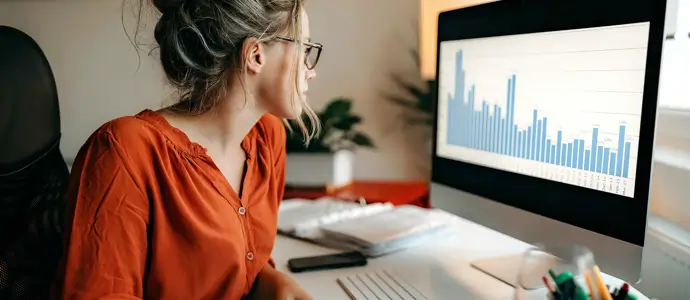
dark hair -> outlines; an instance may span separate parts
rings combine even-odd
[[[155,27],[154,36],[159,48],[160,61],[169,82],[181,92],[180,102],[176,106],[195,113],[205,113],[217,105],[230,83],[229,77],[234,70],[246,75],[241,47],[247,38],[255,38],[262,42],[271,40],[281,35],[286,34],[298,37],[301,32],[301,20],[302,0],[152,0],[154,6],[160,11],[161,15]],[[308,130],[302,121],[299,126],[306,134],[308,140],[318,132],[318,119],[316,115],[304,99],[300,99],[307,115],[317,127]],[[297,55],[294,62],[296,66],[301,51],[295,51]],[[294,81],[297,86],[297,68],[295,68]],[[295,43],[297,48],[302,43]]]

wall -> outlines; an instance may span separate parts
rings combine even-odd
[[[435,78],[436,72],[437,33],[438,17],[439,13],[450,10],[496,1],[494,0],[420,0],[420,42],[421,72],[423,77],[431,79]]]
[[[135,29],[131,5],[123,8],[121,0],[73,0],[67,1],[35,0],[0,2],[0,24],[14,26],[26,32],[39,42],[52,65],[59,90],[63,130],[62,150],[65,157],[73,157],[90,133],[107,120],[123,115],[135,113],[145,108],[157,108],[172,98],[172,92],[165,84],[156,60],[145,53],[140,53],[142,61],[139,67],[137,54],[123,28],[123,19],[130,34]],[[381,98],[381,91],[394,89],[388,79],[390,72],[401,72],[413,76],[417,71],[407,50],[417,45],[418,0],[310,0],[307,4],[310,13],[313,40],[325,44],[324,53],[317,69],[317,77],[310,86],[310,100],[316,108],[321,108],[327,101],[336,96],[352,97],[355,109],[364,119],[363,129],[372,136],[378,147],[376,151],[361,151],[356,155],[355,178],[415,178],[427,175],[416,166],[424,162],[409,145],[411,144],[397,118],[400,111]],[[150,34],[156,16],[150,15],[145,18],[144,33]]]
[[[134,25],[134,15],[131,10],[123,10],[121,1],[105,0],[75,0],[73,1],[39,1],[5,2],[0,3],[0,24],[16,27],[24,31],[35,39],[42,48],[51,64],[56,80],[59,94],[63,137],[61,147],[65,157],[72,158],[89,135],[100,125],[108,120],[123,115],[135,113],[147,107],[157,108],[170,93],[153,58],[141,53],[141,66],[139,67],[136,48],[132,45],[123,28],[123,18],[126,24]],[[129,31],[133,32],[131,25]]]

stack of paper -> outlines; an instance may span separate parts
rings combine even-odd
[[[280,209],[278,223],[279,233],[297,238],[310,240],[323,245],[349,251],[358,251],[368,256],[378,256],[415,246],[435,236],[445,228],[447,223],[446,218],[440,218],[434,211],[412,206],[406,206],[394,207],[393,205],[380,203],[363,206],[357,203],[348,202],[328,198],[313,201],[299,199],[285,200]]]

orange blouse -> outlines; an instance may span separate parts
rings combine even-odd
[[[54,295],[58,299],[240,299],[249,292],[257,275],[269,262],[277,230],[277,211],[284,192],[285,145],[286,134],[280,119],[265,115],[243,140],[242,145],[247,154],[246,172],[241,199],[234,191],[201,145],[190,141],[185,134],[173,127],[161,115],[146,109],[137,115],[119,118],[105,124],[94,133],[80,150],[73,167],[67,198],[68,208],[65,254],[59,270]]]

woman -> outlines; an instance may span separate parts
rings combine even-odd
[[[304,101],[308,80],[314,77],[321,46],[309,42],[309,23],[300,0],[153,0],[162,15],[155,28],[162,66],[170,82],[180,90],[180,103],[158,111],[145,110],[137,115],[112,120],[98,129],[81,149],[74,164],[68,196],[68,218],[66,251],[53,295],[62,299],[310,299],[306,292],[287,276],[275,270],[270,259],[277,228],[277,209],[284,190],[285,130],[279,118],[297,118],[304,110],[316,125],[315,115]],[[307,129],[302,122],[301,128],[312,138],[319,128]]]

